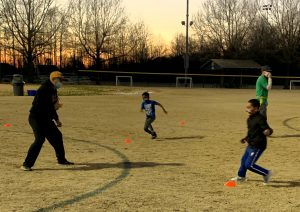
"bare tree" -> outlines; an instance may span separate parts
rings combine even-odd
[[[198,12],[198,14],[194,17],[195,21],[194,27],[199,37],[203,37],[205,41],[214,43],[218,45],[219,49],[222,54],[238,54],[245,46],[245,41],[247,40],[247,36],[256,17],[257,12],[257,8],[253,1],[246,0],[207,0],[203,5],[203,10]]]
[[[54,5],[54,0],[26,0],[28,1],[20,0],[0,0],[1,11],[2,15],[3,27],[8,30],[16,41],[17,45],[9,47],[21,53],[24,58],[24,65],[26,68],[29,76],[33,76],[34,66],[34,60],[40,55],[44,53],[45,49],[51,42],[51,40],[56,33],[59,28],[60,23],[50,30],[44,26],[53,22],[52,17],[57,11]]]
[[[133,23],[129,22],[121,28],[118,33],[114,37],[114,38],[110,44],[110,48],[113,53],[111,54],[112,58],[111,59],[115,60],[119,58],[121,63],[132,62],[136,63],[145,61],[151,57],[151,35],[147,27],[144,22],[140,21],[139,22]]]
[[[171,52],[172,56],[176,56],[175,57],[179,56],[183,56],[185,53],[185,36],[182,34],[178,34],[171,43]]]
[[[150,44],[151,36],[149,31],[146,25],[142,22],[137,22],[139,23],[131,24],[128,28],[129,34],[128,41],[130,45],[127,57],[131,59],[132,61],[137,63],[145,61],[150,57]]]
[[[169,51],[165,43],[161,41],[155,41],[157,42],[152,41],[151,43],[150,41],[150,59],[156,59],[154,58],[164,57],[168,55]]]
[[[291,65],[295,62],[295,58],[297,50],[299,49],[300,40],[300,0],[272,0],[272,8],[270,18],[270,23],[276,31],[278,36],[278,40],[279,48],[282,50],[284,59],[288,68],[288,72],[290,71]]]
[[[109,54],[109,46],[112,41],[114,37],[118,32],[126,24],[127,20],[121,0],[73,0],[71,4],[72,10],[72,27],[74,31],[74,34],[79,41],[80,44],[84,49],[86,53],[94,62],[94,64],[98,69],[101,68],[102,60],[104,56]]]
[[[43,62],[50,65],[54,65],[59,66],[60,69],[62,69],[63,63],[63,56],[65,53],[65,48],[64,48],[70,40],[71,39],[67,36],[70,36],[69,29],[69,19],[65,18],[65,13],[60,10],[56,6],[49,14],[52,20],[48,22],[50,23],[44,25],[44,28],[47,28],[46,31],[55,31],[55,32],[51,38],[49,44],[46,49],[45,49]],[[43,39],[47,39],[49,35]]]
[[[186,47],[185,49],[186,44],[186,40],[185,35],[181,34],[176,35],[171,43],[171,55],[177,57],[177,56],[181,56],[185,55]],[[200,45],[197,41],[193,36],[190,36],[189,39],[189,49],[190,55],[196,54],[199,50],[199,45]]]

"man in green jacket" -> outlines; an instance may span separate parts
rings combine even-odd
[[[268,66],[262,66],[261,69],[261,76],[257,79],[256,84],[256,98],[259,100],[260,104],[260,113],[267,118],[267,114],[268,98],[268,93],[270,89],[271,91],[272,85],[272,79],[271,68]]]

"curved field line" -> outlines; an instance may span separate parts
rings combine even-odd
[[[294,119],[298,118],[300,117],[291,117],[293,118],[289,118],[283,121],[283,125],[290,129],[297,130],[295,131],[300,131],[300,130],[293,127],[288,124],[288,122]]]
[[[78,202],[83,200],[97,195],[103,192],[116,185],[123,180],[128,176],[131,168],[131,164],[128,158],[124,154],[113,148],[99,144],[95,143],[95,142],[77,139],[71,138],[67,138],[66,136],[66,138],[77,142],[88,143],[98,146],[99,146],[113,152],[121,158],[123,163],[122,171],[120,175],[110,182],[94,190],[74,197],[70,199],[66,200],[60,202],[47,207],[36,210],[34,211],[39,212],[50,211],[57,208],[62,208],[68,205],[70,205]]]
[[[87,143],[101,147],[108,150],[112,152],[122,159],[123,166],[122,167],[122,171],[119,176],[118,176],[113,180],[102,186],[92,191],[81,194],[71,198],[54,204],[43,208],[40,208],[36,210],[33,211],[37,212],[44,212],[51,211],[58,208],[62,208],[68,205],[72,205],[73,204],[102,193],[107,190],[115,186],[123,180],[129,175],[131,167],[131,163],[127,157],[126,155],[115,149],[111,147],[103,145],[90,141],[86,140],[76,139],[68,137],[65,137],[65,138],[76,142]],[[22,132],[18,131],[8,130],[9,132],[15,132],[27,134],[31,134],[33,133],[26,132]],[[4,131],[5,130],[0,130],[0,131]]]

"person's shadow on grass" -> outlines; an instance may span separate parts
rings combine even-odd
[[[151,168],[161,166],[184,166],[184,164],[180,163],[166,163],[146,162],[122,162],[118,163],[75,163],[74,165],[66,166],[58,165],[58,168],[38,168],[33,170],[36,171],[55,171],[59,170],[76,171],[89,171],[105,169],[114,168],[126,169],[139,168]]]
[[[279,188],[286,188],[291,187],[289,188],[296,187],[300,187],[300,180],[294,180],[294,181],[292,180],[288,181],[278,180],[274,180],[273,182],[272,178],[268,186],[268,187]],[[261,182],[262,181],[256,180],[248,180],[251,181]]]
[[[274,136],[270,136],[270,138],[300,138],[300,134],[295,134],[293,135],[286,135]]]
[[[206,137],[202,136],[179,136],[177,137],[160,137],[155,140],[160,141],[165,141],[169,140],[169,141],[184,140],[191,140],[195,139],[200,140]]]

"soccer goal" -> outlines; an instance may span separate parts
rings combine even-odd
[[[296,88],[295,83],[300,83],[300,80],[290,80],[290,89],[291,91],[294,87],[294,90]]]
[[[192,77],[176,77],[176,87],[187,87],[192,88],[193,86],[193,82]]]
[[[122,85],[120,84],[125,82],[128,83],[129,81],[129,84],[132,88],[133,84],[133,80],[132,76],[116,76],[116,86]]]

